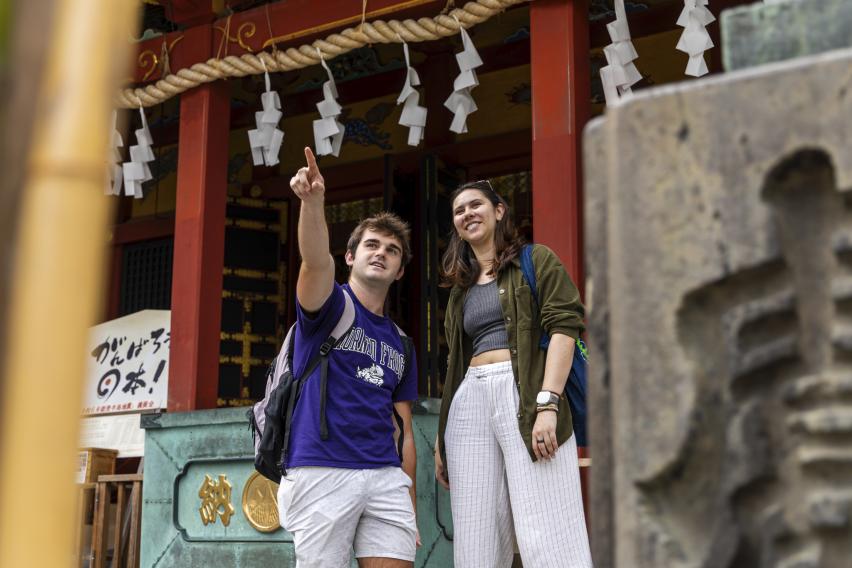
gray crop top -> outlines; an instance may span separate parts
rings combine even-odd
[[[475,284],[469,288],[463,304],[463,325],[465,333],[473,340],[473,356],[492,350],[509,348],[508,338],[497,291],[497,279],[485,284]]]

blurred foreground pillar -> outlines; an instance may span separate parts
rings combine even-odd
[[[75,497],[73,471],[77,447],[87,329],[93,323],[102,281],[102,264],[109,203],[103,194],[111,98],[129,54],[127,39],[137,17],[138,3],[132,0],[56,0],[53,30],[30,30],[49,39],[45,71],[39,83],[38,104],[21,205],[10,302],[0,424],[0,502],[4,508],[0,523],[0,566],[71,566]]]

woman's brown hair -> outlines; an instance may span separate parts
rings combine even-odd
[[[454,191],[449,199],[451,204],[464,191],[470,189],[478,190],[495,208],[502,203],[505,210],[503,217],[496,224],[494,233],[495,251],[495,261],[487,274],[496,276],[518,255],[524,243],[522,238],[515,229],[508,203],[495,191],[488,180],[464,183]],[[481,269],[470,245],[460,237],[454,226],[449,235],[449,245],[442,258],[441,269],[441,287],[459,286],[466,289],[476,282]]]

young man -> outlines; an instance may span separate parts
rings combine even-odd
[[[320,368],[307,377],[293,415],[285,477],[281,481],[277,500],[281,525],[293,534],[298,568],[334,568],[347,567],[353,546],[361,568],[400,568],[413,566],[417,540],[415,493],[416,452],[411,424],[411,403],[417,396],[417,373],[413,348],[407,362],[398,329],[383,311],[390,284],[401,278],[410,256],[409,227],[395,215],[384,212],[361,222],[349,238],[345,260],[351,271],[347,285],[334,282],[334,261],[329,251],[329,238],[324,209],[325,183],[310,149],[305,147],[307,166],[300,169],[289,184],[301,201],[297,238],[302,259],[297,285],[297,327],[294,346],[293,372],[298,378],[339,321],[349,294],[356,310],[353,330],[338,342],[329,355],[325,418],[328,434],[323,440],[320,410]],[[401,457],[396,446],[394,410],[402,419],[403,448]]]

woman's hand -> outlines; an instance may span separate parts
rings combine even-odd
[[[537,417],[532,432],[533,451],[538,459],[552,459],[556,454],[558,447],[556,434],[557,412],[550,410],[537,412]]]
[[[436,440],[434,457],[435,467],[435,476],[437,480],[445,489],[450,490],[448,479],[441,456],[439,445]]]

